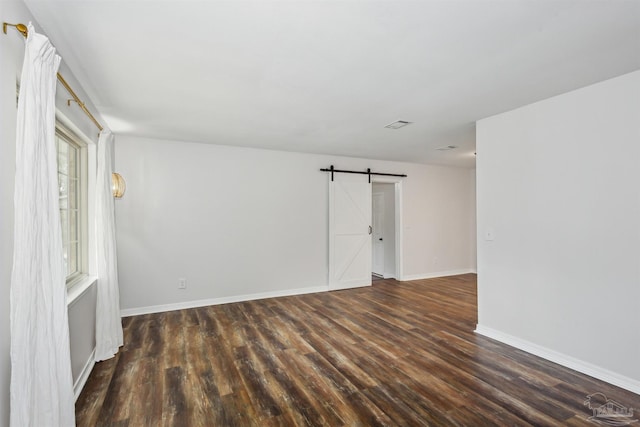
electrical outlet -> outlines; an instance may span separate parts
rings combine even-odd
[[[186,289],[186,286],[187,282],[186,278],[179,278],[178,281],[178,289]]]

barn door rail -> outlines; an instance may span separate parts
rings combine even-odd
[[[372,172],[370,168],[365,171],[361,171],[345,170],[335,169],[333,165],[331,165],[330,168],[323,168],[319,171],[326,172],[331,172],[331,181],[335,180],[334,179],[334,173],[344,173],[359,174],[368,175],[369,183],[371,183],[371,175],[382,176],[407,177],[407,174],[397,174],[376,172]]]

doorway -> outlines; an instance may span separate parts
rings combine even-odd
[[[387,279],[390,278],[396,278],[396,240],[395,183],[372,182],[372,226],[373,230],[372,235],[372,280],[379,278]]]

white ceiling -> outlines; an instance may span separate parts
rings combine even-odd
[[[27,5],[110,127],[116,133],[175,140],[473,167],[476,120],[632,71],[640,69],[640,1],[520,0],[378,1],[76,1],[26,0]],[[399,119],[415,123],[400,130],[384,129],[385,125]],[[443,152],[434,149],[453,144],[460,148]]]

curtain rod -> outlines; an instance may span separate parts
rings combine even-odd
[[[57,73],[57,78],[69,93],[73,99],[66,100],[69,107],[72,101],[76,102],[82,110],[92,121],[101,132],[103,130],[103,126],[102,126],[79,98],[60,73]],[[4,22],[3,25],[3,30],[4,34],[7,34],[7,26],[12,26],[26,38],[28,35],[28,28],[23,24],[12,24]]]
[[[360,171],[344,170],[334,169],[334,165],[331,165],[330,168],[323,168],[319,171],[326,172],[331,172],[331,181],[335,180],[334,179],[334,173],[342,173],[361,174],[368,175],[369,183],[371,183],[371,175],[383,176],[406,177],[408,176],[405,174],[380,173],[376,172],[371,172],[370,167],[365,171]]]

